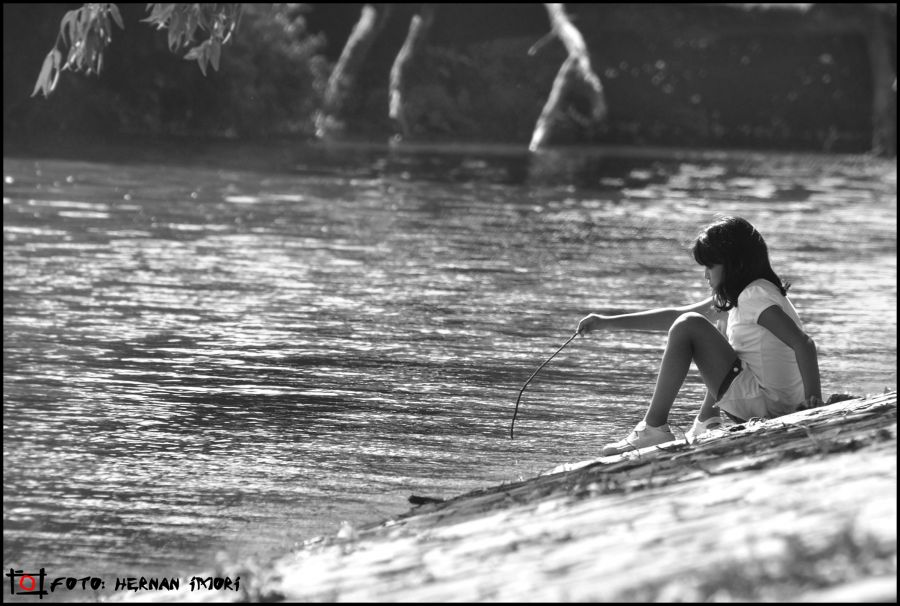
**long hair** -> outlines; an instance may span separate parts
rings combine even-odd
[[[766,243],[760,233],[745,219],[738,217],[723,217],[706,227],[695,240],[692,247],[692,254],[698,264],[708,267],[718,264],[723,264],[723,279],[714,292],[714,302],[717,309],[724,311],[737,307],[738,297],[747,285],[758,279],[766,279],[777,287],[782,295],[786,295],[790,286],[789,282],[781,280],[771,267]]]

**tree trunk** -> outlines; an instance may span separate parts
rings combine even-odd
[[[574,69],[575,59],[570,56],[564,62],[556,76],[550,93],[535,127],[529,147],[529,151],[534,152],[543,147],[552,133],[554,127],[564,112],[562,102],[571,86],[572,79],[571,73]]]
[[[348,38],[341,55],[332,72],[327,85],[323,101],[323,108],[317,113],[315,123],[317,137],[324,138],[343,130],[344,125],[339,116],[348,95],[352,88],[357,75],[373,42],[383,28],[393,8],[390,4],[384,5],[365,4],[362,9],[359,20]]]
[[[872,153],[885,156],[896,156],[896,136],[897,132],[896,111],[896,67],[890,59],[897,52],[891,49],[889,34],[887,30],[888,25],[880,14],[875,13],[870,18],[870,30],[866,37],[872,76]]]
[[[580,32],[571,22],[565,12],[562,4],[545,4],[553,30],[566,48],[568,57],[555,78],[553,87],[536,125],[529,148],[530,151],[536,151],[544,145],[552,134],[553,127],[558,121],[564,110],[563,103],[567,92],[571,87],[573,79],[577,76],[587,87],[591,103],[591,119],[595,122],[601,122],[606,118],[607,108],[602,85],[597,75],[593,72],[586,44]]]
[[[397,133],[407,138],[410,134],[410,129],[407,117],[405,98],[405,79],[408,66],[421,47],[434,20],[435,6],[431,4],[423,4],[418,14],[412,17],[407,37],[392,66],[390,74],[389,93],[389,117],[393,120]]]
[[[776,21],[759,24],[739,22],[719,29],[719,33],[738,34],[759,34],[761,26],[768,34],[793,35],[814,33],[821,34],[835,34],[860,33],[866,42],[872,81],[871,123],[872,127],[870,149],[871,153],[886,156],[896,156],[896,4],[859,4],[855,5],[831,3],[801,4],[792,3],[783,5],[775,4],[725,4],[724,6],[745,11],[759,9],[764,10],[781,9],[797,13],[801,17],[798,22]]]

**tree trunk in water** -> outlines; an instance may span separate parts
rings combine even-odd
[[[599,78],[592,70],[586,44],[579,30],[571,23],[561,4],[545,4],[553,30],[566,48],[568,57],[555,78],[553,87],[536,125],[529,147],[529,151],[535,151],[542,147],[552,134],[553,127],[563,112],[563,101],[576,75],[587,87],[591,103],[591,119],[595,122],[601,122],[606,118],[607,108],[602,85]]]
[[[888,33],[886,29],[888,26],[878,13],[870,17],[870,30],[866,37],[872,76],[872,153],[885,156],[896,156],[896,136],[897,132],[896,113],[896,67],[891,60],[897,49],[892,50]]]
[[[389,93],[389,116],[394,123],[399,135],[407,137],[411,134],[406,112],[405,95],[405,77],[409,64],[423,44],[434,19],[435,8],[433,4],[423,4],[418,14],[412,17],[407,37],[392,66],[390,74]]]
[[[315,123],[317,137],[324,138],[342,130],[344,126],[339,116],[348,95],[353,86],[356,77],[372,44],[382,29],[392,10],[392,5],[381,5],[365,4],[362,9],[359,20],[348,38],[341,55],[329,78],[323,101],[323,108],[317,113]]]
[[[554,126],[563,113],[562,102],[571,86],[572,79],[571,74],[574,68],[575,59],[569,57],[565,61],[556,76],[550,93],[535,127],[529,147],[529,151],[535,152],[542,147],[551,134]]]

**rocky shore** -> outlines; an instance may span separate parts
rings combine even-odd
[[[709,433],[690,444],[684,439],[626,454],[566,465],[525,481],[483,489],[441,502],[423,498],[407,514],[364,529],[345,527],[335,535],[315,539],[264,567],[220,572],[241,577],[240,592],[217,592],[208,599],[266,601],[784,601],[897,601],[897,391],[843,401],[772,420],[750,422]],[[197,596],[179,591],[155,594],[164,601],[195,600]]]

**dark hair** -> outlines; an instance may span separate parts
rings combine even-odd
[[[714,294],[714,302],[717,309],[727,311],[737,306],[738,297],[747,285],[758,279],[766,279],[777,287],[782,295],[786,295],[791,283],[781,280],[771,267],[766,244],[760,233],[745,219],[738,217],[723,217],[706,227],[695,240],[692,247],[692,254],[698,264],[708,267],[718,264],[723,264],[723,277]]]

